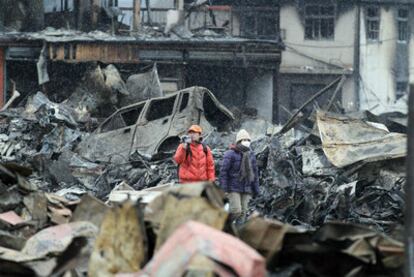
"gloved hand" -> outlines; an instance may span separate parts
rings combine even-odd
[[[184,149],[188,149],[187,148],[191,142],[191,138],[188,136],[184,136],[181,138],[182,144]]]

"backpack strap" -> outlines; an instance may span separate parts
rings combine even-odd
[[[187,160],[188,156],[191,156],[192,158],[192,153],[190,145],[188,145],[186,149],[186,153],[185,160]]]
[[[203,151],[206,157],[207,157],[208,153],[208,147],[205,143],[201,143],[203,148]],[[190,148],[189,146],[186,150],[186,160],[189,155],[192,156],[192,152]]]
[[[206,158],[208,154],[208,146],[204,143],[202,143],[204,154],[205,152]]]
[[[187,161],[188,157],[188,156],[192,157],[192,152],[189,144],[188,147],[185,149],[186,153],[185,157],[185,161]],[[180,168],[180,164],[178,164],[177,167],[177,178],[179,181],[179,174]]]
[[[203,148],[203,151],[205,155],[206,160],[207,160],[208,154],[208,147],[205,143],[201,143]],[[192,152],[190,146],[190,144],[186,149],[186,153],[185,160],[187,160],[188,156],[192,157]],[[177,177],[179,181],[179,175],[180,165],[177,165]]]

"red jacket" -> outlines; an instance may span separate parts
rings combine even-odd
[[[174,156],[174,159],[179,166],[179,183],[186,183],[202,181],[215,181],[215,170],[213,157],[211,151],[209,147],[207,147],[207,156],[205,152],[204,153],[203,145],[198,143],[190,143],[191,154],[186,155],[186,149],[180,144]]]

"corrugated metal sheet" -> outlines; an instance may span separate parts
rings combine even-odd
[[[407,138],[406,134],[395,133],[391,133],[385,130],[377,128],[359,119],[353,119],[345,116],[330,114],[321,111],[317,111],[317,122],[324,152],[330,162],[340,168],[362,161],[370,162],[391,159],[406,156]]]

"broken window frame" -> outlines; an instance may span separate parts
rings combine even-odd
[[[398,8],[397,13],[397,25],[398,37],[397,41],[400,43],[408,43],[409,41],[409,33],[410,35],[408,22],[409,14],[409,9],[405,8]],[[407,14],[403,15],[402,16],[401,12],[405,12]]]
[[[397,81],[396,84],[395,96],[395,100],[397,100],[403,97],[408,94],[408,82],[404,81]]]
[[[100,127],[98,133],[105,133],[110,132],[121,129],[126,127],[126,123],[124,122],[122,117],[121,116],[118,112],[103,122]],[[123,124],[123,126],[119,126],[122,124]],[[115,122],[118,121],[120,122]]]
[[[118,7],[118,0],[103,0],[103,1],[101,0],[101,4],[100,2],[101,7],[105,7],[107,8],[114,7]]]
[[[187,93],[182,93],[180,104],[178,112],[181,113],[186,110],[188,106],[190,101],[189,102],[190,98],[190,93],[186,92]]]
[[[381,10],[379,6],[374,6],[370,5],[372,6],[368,6],[365,8],[366,26],[366,38],[368,42],[378,42],[380,39],[380,18]],[[375,15],[370,14],[370,12],[375,10]]]
[[[146,103],[142,103],[136,105],[132,107],[129,107],[119,110],[102,123],[99,129],[99,133],[104,133],[113,131],[129,127],[136,125],[139,121],[144,110],[145,104]],[[136,120],[132,123],[133,122],[127,122],[123,116],[123,114],[129,113],[130,112],[134,110],[139,110]],[[123,122],[123,126],[118,127],[114,126],[110,126],[115,120],[119,120]],[[109,124],[110,128],[106,128]]]
[[[120,114],[125,123],[127,127],[130,126],[136,125],[138,122],[143,111],[145,104],[143,103],[138,105],[137,105],[132,108],[130,108],[120,111]],[[137,111],[137,113],[133,115],[135,119],[130,122],[129,120],[130,120],[129,118],[125,118],[124,115],[128,113],[130,113],[133,111]]]
[[[312,3],[306,4],[304,10],[305,23],[305,27],[304,40],[335,40],[335,22],[337,7],[335,3],[331,2],[327,5],[323,5],[318,3]],[[313,7],[317,12],[312,14],[308,11]],[[330,7],[332,12],[326,12],[328,6]],[[324,34],[322,29],[326,29]],[[325,23],[326,27],[323,27]]]
[[[176,109],[178,95],[171,95],[173,96],[154,99],[149,101],[146,110],[145,117],[145,121],[149,122],[167,118],[173,116]],[[160,101],[165,101],[165,102],[169,101],[174,102],[170,105],[172,105],[171,109],[169,113],[162,114],[162,116],[158,115],[157,117],[153,118],[151,115],[153,105],[155,105],[159,102],[162,102]],[[159,107],[155,108],[158,109],[158,108]]]
[[[75,1],[73,0],[72,1],[68,0],[60,0],[60,3],[59,8],[55,9],[52,10],[54,11],[45,11],[46,14],[57,13],[68,12],[72,12],[75,8]],[[72,8],[72,9],[70,8],[71,6]]]
[[[279,36],[279,7],[257,7],[245,6],[238,9],[240,16],[240,35],[243,37],[266,38],[275,38]],[[269,28],[269,25],[273,25],[274,28]],[[274,20],[274,22],[269,22],[270,20]],[[264,28],[259,28],[262,26]]]

